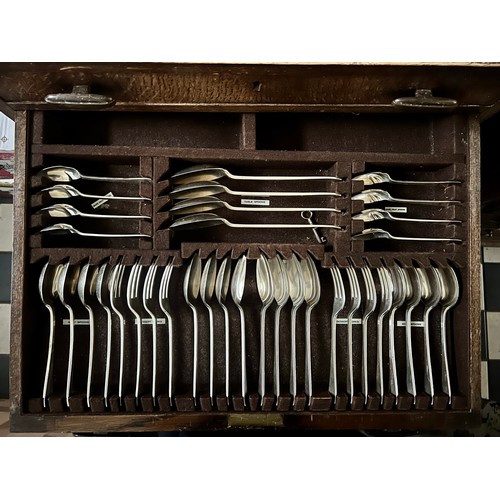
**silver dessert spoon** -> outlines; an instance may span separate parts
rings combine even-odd
[[[138,215],[105,214],[89,213],[84,213],[80,211],[76,208],[71,205],[67,204],[54,204],[54,205],[47,207],[41,209],[42,212],[47,212],[50,216],[55,218],[62,217],[70,217],[77,216],[89,218],[121,219],[148,219],[152,218],[148,216]]]
[[[337,229],[341,230],[341,227],[333,225],[309,224],[259,224],[237,223],[233,223],[224,218],[211,213],[206,213],[202,214],[198,214],[188,215],[173,222],[169,227],[170,229],[185,230],[210,227],[221,225],[226,225],[235,228],[249,228],[272,229],[282,228],[295,229],[306,228],[310,229],[312,227]]]
[[[98,195],[86,194],[81,192],[72,186],[64,184],[59,184],[42,189],[40,192],[46,192],[53,198],[59,199],[60,198],[68,198],[80,196],[81,197],[95,199],[118,200],[130,200],[151,201],[151,199],[146,197],[138,196],[118,196]]]
[[[215,296],[220,306],[223,311],[224,317],[225,350],[225,391],[227,404],[229,404],[229,394],[230,390],[229,385],[230,380],[229,377],[229,367],[230,359],[229,340],[230,336],[229,325],[229,312],[225,303],[229,289],[231,277],[231,262],[230,257],[226,257],[221,264],[216,278],[215,289]]]
[[[62,223],[58,223],[41,229],[40,232],[46,232],[56,234],[65,234],[69,233],[87,237],[102,237],[106,238],[119,237],[121,238],[124,237],[150,238],[151,236],[140,233],[126,233],[122,234],[116,233],[90,233],[82,232],[76,229],[71,225]]]
[[[199,181],[187,184],[177,185],[168,195],[173,199],[180,199],[195,198],[214,195],[222,193],[226,193],[231,195],[242,196],[271,197],[271,196],[288,197],[321,196],[329,196],[340,197],[341,195],[335,192],[326,192],[304,191],[296,192],[274,191],[269,192],[259,191],[234,191],[214,181]]]
[[[414,204],[460,204],[461,202],[457,200],[453,200],[415,199],[407,199],[395,198],[386,191],[378,189],[369,189],[361,192],[353,196],[352,195],[352,200],[361,200],[366,204],[379,202],[382,201],[387,201]]]
[[[368,228],[359,233],[352,236],[353,239],[366,240],[370,240],[382,238],[394,240],[407,241],[416,241],[439,242],[444,242],[461,243],[462,240],[454,238],[437,238],[415,237],[402,237],[394,236],[387,231],[377,228]]]
[[[188,167],[180,170],[171,176],[175,184],[184,184],[196,181],[207,181],[216,180],[225,177],[238,180],[288,181],[301,180],[328,180],[341,181],[342,179],[338,177],[332,176],[313,175],[307,176],[257,176],[238,175],[232,174],[227,170],[215,165],[205,164],[201,164]]]
[[[268,207],[258,206],[244,207],[234,206],[213,196],[204,196],[197,198],[190,198],[182,200],[173,205],[169,210],[171,213],[180,214],[189,214],[215,210],[219,208],[226,208],[233,211],[246,212],[300,212],[304,211],[319,212],[333,212],[340,213],[341,210],[334,208],[328,208],[324,207],[318,208],[282,207]]]
[[[243,298],[244,289],[246,274],[247,260],[246,255],[242,255],[238,261],[235,267],[231,283],[231,295],[235,304],[239,310],[240,318],[241,359],[241,389],[244,407],[246,398],[247,386],[246,361],[246,343],[245,312],[241,303]]]
[[[366,209],[357,214],[352,216],[352,220],[360,220],[365,222],[369,222],[377,220],[385,219],[398,222],[414,222],[437,223],[461,223],[461,221],[453,219],[419,219],[399,217],[394,217],[391,213],[386,210],[378,208],[373,208],[369,209]]]
[[[53,166],[42,169],[42,173],[53,181],[60,182],[69,182],[75,180],[86,180],[101,181],[114,182],[143,181],[152,182],[151,178],[145,177],[107,177],[83,175],[75,168],[67,166]]]
[[[262,407],[266,386],[266,375],[265,370],[266,366],[265,359],[265,345],[266,323],[266,313],[274,298],[274,287],[268,259],[261,254],[256,264],[256,277],[258,293],[262,303],[260,314],[260,355],[259,368],[258,391],[261,397],[261,405]]]
[[[419,181],[397,180],[391,178],[389,174],[382,172],[371,172],[365,173],[352,178],[353,182],[355,180],[363,181],[364,185],[372,185],[382,183],[387,183],[405,185],[421,185],[444,184],[460,184],[460,181],[456,180],[449,180]]]

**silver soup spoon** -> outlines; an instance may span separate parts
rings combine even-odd
[[[391,195],[387,191],[379,189],[369,189],[361,192],[353,196],[352,195],[352,200],[361,200],[366,204],[384,201],[398,202],[414,204],[460,204],[461,202],[457,200],[446,200],[424,199],[406,199],[396,198]]]
[[[372,208],[370,209],[365,209],[359,213],[352,216],[352,220],[360,220],[365,222],[369,222],[377,220],[385,219],[398,222],[413,222],[436,223],[460,223],[462,222],[457,220],[443,219],[419,219],[399,217],[394,217],[389,211],[378,208]]]
[[[124,237],[151,238],[149,237],[151,236],[140,233],[126,233],[122,234],[116,233],[88,233],[80,231],[76,229],[71,225],[62,223],[58,223],[41,229],[40,232],[44,232],[56,234],[65,234],[69,233],[87,237],[102,237],[106,238],[117,237],[121,238]]]
[[[175,184],[184,184],[196,181],[207,181],[216,180],[225,177],[237,180],[289,181],[302,180],[326,180],[341,181],[341,178],[334,176],[311,175],[307,176],[276,176],[260,175],[252,176],[231,174],[228,170],[215,165],[205,164],[201,164],[184,168],[171,176]]]

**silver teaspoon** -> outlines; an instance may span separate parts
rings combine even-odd
[[[424,199],[406,199],[396,198],[392,196],[386,191],[378,189],[370,189],[362,191],[362,192],[352,196],[352,200],[361,200],[366,204],[370,203],[374,203],[382,201],[388,201],[415,204],[460,204],[461,202],[457,200],[446,200]]]
[[[96,199],[119,200],[128,200],[151,201],[151,199],[146,197],[138,196],[125,196],[103,195],[95,195],[83,193],[78,190],[70,185],[62,184],[58,184],[41,190],[40,193],[46,192],[53,198],[68,198],[80,196],[80,197]]]
[[[58,223],[41,229],[40,232],[45,232],[55,234],[64,234],[68,233],[88,237],[102,237],[106,238],[115,237],[131,237],[146,238],[150,238],[151,236],[145,234],[139,233],[126,233],[122,234],[114,233],[90,233],[82,232],[76,229],[71,225],[62,223]]]
[[[356,234],[351,237],[354,239],[365,240],[369,240],[382,238],[395,240],[408,241],[419,241],[436,242],[440,242],[461,243],[462,240],[454,238],[437,238],[415,237],[404,237],[394,236],[388,232],[384,230],[377,228],[370,228],[364,230],[360,233]]]
[[[362,181],[366,185],[372,185],[382,183],[386,183],[406,185],[421,185],[444,184],[460,184],[460,181],[456,180],[428,181],[430,180],[419,181],[397,180],[391,178],[390,175],[384,172],[368,172],[370,173],[365,173],[352,178],[352,180],[358,180]]]
[[[53,166],[42,169],[42,173],[50,179],[57,182],[68,182],[81,179],[84,180],[102,181],[113,182],[130,182],[143,181],[152,182],[151,178],[145,177],[107,177],[83,175],[76,168],[65,166]]]
[[[398,222],[415,222],[438,223],[461,223],[461,221],[452,219],[419,219],[399,217],[394,217],[389,211],[378,208],[372,208],[370,209],[366,209],[357,214],[353,215],[352,218],[354,220],[359,220],[367,222],[378,220],[385,219]]]
[[[41,211],[49,214],[50,216],[55,218],[60,217],[69,217],[78,216],[88,218],[95,218],[118,219],[149,219],[152,217],[141,215],[132,215],[110,214],[84,213],[80,211],[76,208],[71,205],[67,204],[54,204],[54,205],[47,207],[42,208]]]

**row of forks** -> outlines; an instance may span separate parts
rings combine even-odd
[[[119,337],[119,370],[118,395],[121,403],[123,398],[124,360],[126,349],[125,336],[128,320],[132,314],[135,321],[137,355],[135,397],[138,402],[141,382],[142,307],[150,317],[153,331],[152,382],[152,396],[156,398],[157,376],[157,350],[158,322],[153,309],[157,302],[165,315],[170,347],[172,343],[173,322],[169,298],[169,284],[174,261],[170,258],[163,270],[159,286],[155,288],[155,279],[159,266],[157,256],[148,267],[144,280],[140,280],[144,267],[137,258],[125,280],[126,267],[121,259],[113,266],[108,260],[95,267],[88,262],[82,265],[70,265],[69,261],[64,264],[50,265],[48,261],[43,267],[39,279],[39,293],[42,301],[49,312],[49,333],[48,350],[42,394],[43,404],[45,408],[52,384],[56,316],[54,308],[58,300],[67,311],[68,315],[69,343],[65,396],[68,407],[72,386],[76,319],[74,310],[80,305],[75,302],[75,294],[81,305],[86,309],[88,316],[85,320],[88,325],[89,347],[86,392],[86,400],[89,407],[93,380],[93,365],[95,337],[95,312],[91,304],[95,299],[106,313],[106,360],[103,399],[108,406],[113,323],[118,325]],[[171,402],[173,395],[173,358],[171,348],[169,354],[169,369],[168,394]],[[123,307],[125,302],[128,308]]]
[[[179,310],[179,293],[173,294],[169,288],[174,267],[170,257],[165,266],[158,266],[158,257],[154,257],[149,265],[144,265],[139,258],[129,267],[120,259],[113,265],[107,260],[98,265],[65,263],[53,265],[45,264],[39,277],[39,294],[49,313],[49,342],[42,396],[44,407],[50,393],[54,358],[55,305],[58,300],[68,313],[69,337],[66,384],[66,402],[68,406],[72,387],[76,306],[87,313],[89,351],[86,384],[86,400],[89,408],[93,387],[96,304],[106,316],[106,349],[103,398],[108,406],[113,331],[119,332],[119,360],[118,395],[121,403],[124,393],[124,357],[130,350],[128,332],[133,331],[137,356],[135,367],[135,399],[138,404],[144,375],[142,348],[145,319],[151,326],[152,341],[151,358],[151,392],[153,399],[157,397],[158,377],[158,339],[168,335],[168,397],[172,406],[175,393],[174,367],[190,366],[186,359],[174,359],[174,344],[178,335],[193,335],[192,396],[195,406],[200,395],[199,365],[201,354],[206,354],[209,361],[209,396],[213,406],[215,391],[214,374],[215,336],[220,333],[224,337],[225,395],[228,404],[231,395],[230,370],[233,362],[230,351],[230,329],[238,323],[240,340],[241,392],[244,403],[248,396],[246,339],[249,304],[242,304],[249,293],[248,258],[243,254],[233,267],[230,256],[220,260],[210,256],[204,261],[197,252],[184,270],[183,297],[192,314],[192,332],[187,332]],[[450,399],[452,394],[448,356],[447,313],[459,300],[458,278],[452,267],[406,267],[394,265],[375,268],[331,265],[332,291],[323,297],[323,304],[329,304],[330,332],[313,331],[315,336],[329,337],[330,351],[328,390],[335,402],[340,392],[339,363],[346,365],[345,387],[351,404],[355,395],[361,391],[366,405],[368,395],[375,390],[382,400],[387,393],[399,397],[403,383],[397,378],[395,327],[405,327],[406,392],[416,398],[417,388],[413,352],[414,332],[416,328],[423,332],[424,350],[424,389],[433,402],[436,384],[432,373],[441,373],[440,389]],[[280,337],[289,336],[290,351],[288,392],[294,400],[299,392],[299,371],[303,376],[305,393],[310,407],[315,388],[312,351],[312,315],[322,296],[321,275],[328,271],[318,267],[312,256],[281,258],[278,254],[272,258],[262,255],[255,262],[255,282],[261,303],[259,317],[259,360],[251,360],[258,368],[258,390],[261,406],[268,386],[266,364],[266,336],[273,335],[273,392],[276,399],[282,395]],[[432,367],[429,314],[440,305],[440,368]],[[304,366],[298,367],[298,312],[304,306]],[[361,326],[361,364],[356,361],[353,350],[357,325]],[[214,304],[219,304],[224,320],[219,333],[214,318]],[[423,307],[422,324],[414,325],[411,314],[420,303]],[[281,327],[282,311],[289,304],[289,333]],[[347,360],[339,359],[339,342],[346,341]],[[208,344],[200,341],[200,324],[207,327]],[[238,312],[239,321],[230,317],[229,296]],[[376,358],[376,373],[370,374],[368,368],[371,355]],[[376,335],[376,349],[368,349],[370,332]],[[403,325],[395,325],[397,311],[406,318]],[[274,303],[274,319],[267,325],[269,310]],[[346,337],[338,335],[338,325],[345,325]],[[357,387],[356,372],[361,369],[361,387]],[[376,328],[370,329],[369,320],[376,317]],[[200,321],[200,314],[207,314],[208,323]],[[208,345],[208,353],[200,353],[204,345]],[[165,321],[159,321],[158,311]]]

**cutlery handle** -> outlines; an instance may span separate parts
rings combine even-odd
[[[313,394],[312,383],[312,365],[311,342],[311,316],[312,308],[308,307],[305,313],[305,392],[308,397],[310,406],[312,394]]]
[[[392,180],[389,182],[393,184],[408,185],[444,185],[461,184],[461,182],[457,180],[427,181],[413,181],[407,180],[409,181],[399,180]]]
[[[173,352],[174,354],[173,345],[173,323],[171,315],[167,314],[168,334],[168,343],[169,341],[168,347],[169,351],[168,356],[169,361],[168,376],[168,392],[170,405],[172,406],[173,402]]]
[[[368,382],[368,341],[367,343],[368,335],[368,317],[364,317],[362,324],[362,389],[364,396],[364,401],[366,405],[368,398],[369,387]]]
[[[412,342],[412,333],[411,318],[412,308],[408,308],[405,315],[405,324],[406,346],[406,374],[407,392],[415,398],[416,394],[416,387],[414,367],[413,361]]]
[[[235,223],[230,223],[228,224],[230,227],[241,228],[266,228],[271,229],[286,228],[291,229],[295,228],[300,229],[309,228],[328,228],[340,230],[342,229],[340,226],[324,224],[257,224]]]
[[[156,397],[156,391],[157,369],[157,323],[156,318],[153,314],[151,317],[152,321],[152,349],[153,353],[152,366],[152,391],[153,405]]]
[[[122,404],[123,392],[124,369],[125,337],[125,322],[123,316],[119,315],[120,342],[120,349],[119,372],[119,387],[118,392],[120,404]]]
[[[261,310],[260,319],[260,349],[259,372],[258,381],[259,393],[261,397],[261,406],[263,402],[263,398],[265,394],[265,385],[266,381],[265,370],[265,324],[266,313],[267,307],[263,307]]]
[[[278,306],[275,311],[274,330],[274,393],[277,398],[280,396],[280,315],[282,307]]]
[[[224,316],[224,324],[225,346],[225,386],[226,400],[229,404],[230,386],[230,341],[229,318],[229,313],[227,308],[221,301],[221,306],[223,310]]]
[[[426,393],[430,395],[431,399],[431,407],[434,399],[434,384],[433,379],[431,357],[430,346],[430,342],[429,319],[430,309],[426,309],[424,312],[424,339],[425,361],[425,371],[424,386]]]
[[[105,373],[104,394],[104,399],[105,405],[107,408],[108,404],[109,378],[110,372],[111,355],[112,337],[112,317],[110,309],[107,307],[105,307],[107,318],[107,326],[106,330],[107,332],[106,355]]]
[[[196,308],[191,304],[189,304],[192,310],[193,324],[193,373],[192,392],[192,396],[196,407],[197,385],[198,357],[198,318]]]
[[[43,401],[43,406],[46,407],[46,401],[49,388],[49,381],[52,373],[53,359],[54,340],[55,320],[54,310],[50,305],[46,304],[46,306],[49,312],[49,335],[48,348],[46,368],[45,373],[44,380],[42,397]]]
[[[265,192],[257,191],[259,192],[238,191],[234,191],[227,189],[228,193],[233,195],[242,196],[269,197],[275,196],[284,197],[293,197],[326,196],[341,197],[340,193],[332,192],[313,192],[309,191],[297,192]]]
[[[383,405],[384,389],[383,360],[383,317],[379,316],[377,320],[377,348],[376,371],[376,383],[377,391],[380,396],[380,404]]]
[[[297,308],[293,306],[291,313],[291,344],[290,367],[290,393],[292,396],[294,403],[297,391],[296,354],[296,318]]]
[[[137,324],[136,328],[137,348],[136,371],[136,379],[135,394],[136,404],[138,404],[140,387],[141,363],[142,339],[142,325],[141,318],[136,315]]]
[[[213,405],[214,401],[214,323],[213,312],[212,308],[207,305],[209,321],[209,393],[211,405]]]
[[[69,313],[69,341],[68,364],[67,372],[66,389],[66,403],[69,408],[69,400],[71,388],[72,370],[73,361],[74,343],[74,314],[72,308],[67,305],[66,306]]]
[[[245,316],[244,311],[241,305],[239,305],[240,321],[240,327],[241,349],[241,388],[244,405],[245,407],[246,405],[247,380],[246,375],[246,339]]]
[[[238,180],[275,181],[298,181],[317,180],[321,180],[342,181],[342,179],[338,177],[334,176],[323,176],[321,175],[303,176],[251,176],[230,174],[226,175],[232,179]]]
[[[410,199],[406,199],[392,198],[393,199],[387,201],[391,201],[398,202],[413,204],[431,204],[429,205],[436,204],[461,204],[461,202],[457,200],[426,200]]]
[[[86,307],[88,311],[89,319],[89,354],[87,374],[87,389],[86,391],[87,405],[90,409],[90,398],[92,378],[93,361],[94,345],[94,316],[91,308],[87,306]]]
[[[354,392],[353,369],[353,332],[352,317],[350,314],[347,319],[347,352],[348,358],[347,363],[347,390],[349,394],[349,400],[352,405],[352,401]]]
[[[447,350],[447,343],[446,322],[447,314],[449,307],[443,309],[441,316],[441,366],[442,388],[443,392],[448,396],[448,402],[451,398],[451,386]]]
[[[337,327],[336,329],[337,316],[333,315],[331,319],[331,338],[330,361],[329,388],[329,391],[332,395],[334,399],[334,403],[336,402],[337,392],[337,364],[336,362],[337,358],[336,351]]]
[[[394,395],[396,399],[396,406],[397,404],[397,400],[399,393],[398,381],[397,376],[396,360],[395,341],[395,327],[394,323],[395,313],[395,309],[393,309],[390,314],[388,323],[389,351],[389,389],[390,393]]]
[[[86,180],[98,181],[115,182],[134,182],[143,181],[152,182],[150,178],[146,177],[107,177],[95,176],[81,175],[81,179]]]

